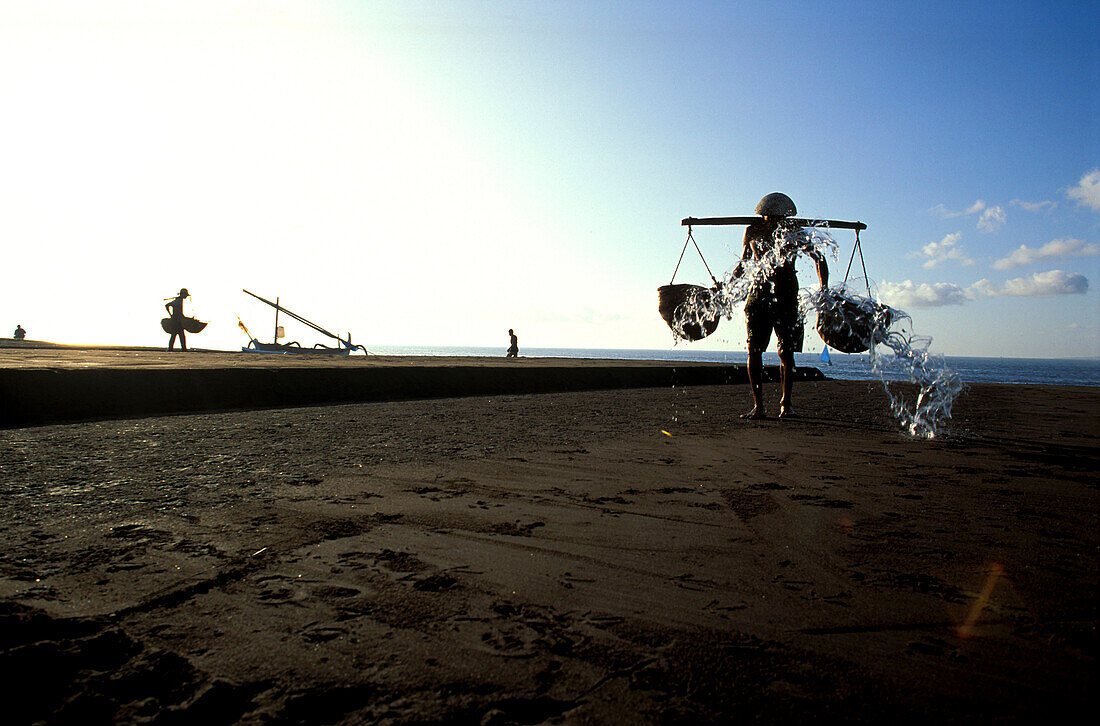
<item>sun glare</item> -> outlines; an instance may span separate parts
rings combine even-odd
[[[553,236],[542,230],[528,230],[524,241],[535,249],[523,282],[511,278],[507,270],[520,267],[511,233],[523,227],[525,214],[504,182],[447,123],[445,111],[414,91],[366,38],[325,17],[217,3],[174,13],[141,3],[141,12],[58,14],[26,9],[4,35],[1,90],[19,112],[0,119],[0,135],[9,140],[0,177],[3,234],[10,247],[9,261],[27,275],[4,293],[6,309],[15,309],[44,338],[69,342],[160,344],[160,304],[184,285],[192,291],[195,314],[215,321],[195,345],[230,348],[243,342],[234,316],[257,317],[241,287],[294,300],[338,326],[363,328],[392,340],[416,340],[417,326],[438,325],[441,313],[461,319],[444,327],[451,334],[478,335],[475,320],[498,301],[493,285],[512,292],[562,273],[552,258]],[[461,299],[441,299],[442,282],[467,281]]]

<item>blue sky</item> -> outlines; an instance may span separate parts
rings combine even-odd
[[[507,328],[516,328],[525,347],[669,348],[674,340],[656,312],[656,287],[668,282],[686,235],[681,217],[748,214],[768,191],[786,191],[806,216],[863,221],[867,269],[882,299],[911,313],[915,332],[934,337],[932,349],[949,355],[1100,356],[1100,233],[1099,55],[1095,35],[1100,15],[1094,3],[189,2],[0,2],[0,232],[8,276],[0,292],[0,326],[22,323],[34,338],[72,342],[160,345],[161,301],[187,285],[194,313],[212,324],[192,345],[231,349],[247,341],[236,328],[237,314],[257,333],[271,326],[267,310],[239,291],[248,288],[369,345],[507,345]],[[694,233],[714,273],[730,269],[740,251],[740,228],[710,227]],[[737,314],[697,347],[744,350],[744,321]],[[851,233],[837,232],[841,259],[831,262],[834,281],[841,279],[852,247]],[[706,283],[704,267],[690,258],[676,281]],[[305,343],[317,342],[309,330],[287,330]],[[807,264],[801,283],[816,282]]]

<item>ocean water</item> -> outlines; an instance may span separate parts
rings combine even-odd
[[[947,356],[944,361],[966,382],[1100,386],[1100,359],[1048,359],[963,357]],[[520,348],[521,357],[543,357],[704,362],[743,364],[747,362],[747,353],[693,350],[683,346],[666,350],[538,348]],[[819,361],[819,353],[796,354],[796,365],[819,368],[830,379],[879,381],[879,376],[872,370],[866,355],[850,355],[830,351],[832,366]],[[493,347],[371,346],[370,353],[378,355],[492,357],[503,357],[507,346]],[[778,364],[778,356],[770,352],[764,355],[765,365]]]

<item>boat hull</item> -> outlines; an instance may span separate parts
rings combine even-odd
[[[242,351],[259,353],[319,355],[349,355],[351,350],[343,348],[331,348],[322,346],[311,348],[306,348],[294,343],[287,344],[265,343],[253,340],[248,346],[242,347]]]

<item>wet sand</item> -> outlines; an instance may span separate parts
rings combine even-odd
[[[878,384],[825,381],[797,384],[798,420],[742,421],[750,399],[745,386],[698,386],[397,401],[110,420],[0,430],[0,529],[0,649],[13,721],[368,723],[625,723],[838,718],[857,722],[1061,718],[1095,706],[1098,576],[1097,416],[1100,388],[976,385],[958,402],[950,432],[938,441],[913,440],[897,432]]]

